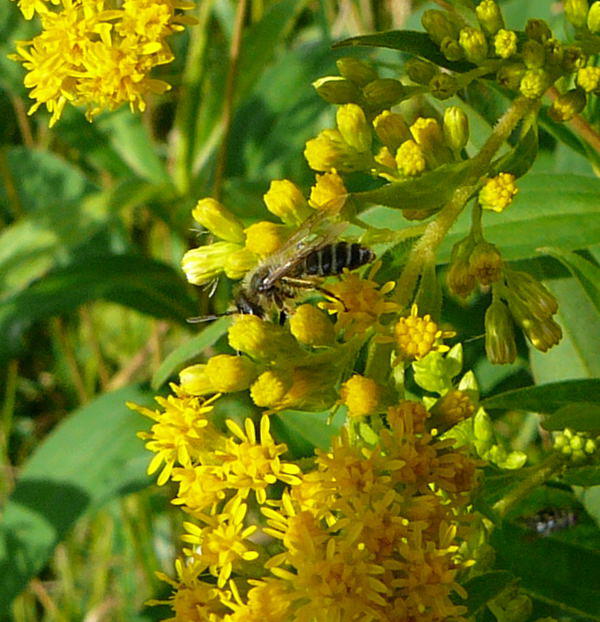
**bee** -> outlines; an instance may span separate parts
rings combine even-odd
[[[375,254],[370,249],[358,243],[338,240],[347,223],[331,223],[327,221],[327,213],[321,210],[307,219],[293,235],[274,253],[267,257],[248,273],[234,292],[234,308],[223,315],[238,314],[253,315],[263,318],[273,311],[279,312],[279,322],[283,323],[290,311],[290,304],[304,291],[315,290],[334,298],[337,297],[320,285],[323,279],[330,276],[343,274],[344,269],[354,270],[375,260]],[[204,318],[193,318],[189,321],[201,321],[207,319],[213,319],[219,316],[208,316]]]

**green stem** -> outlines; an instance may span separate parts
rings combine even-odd
[[[432,222],[428,224],[422,236],[415,244],[411,250],[407,263],[398,281],[396,289],[396,299],[402,306],[407,307],[412,297],[415,286],[425,260],[436,250],[476,189],[482,176],[487,172],[492,159],[521,119],[537,107],[540,103],[536,100],[518,97],[504,114],[479,152],[471,161],[472,166],[469,174],[463,185],[456,189],[451,199]]]
[[[550,455],[545,461],[541,463],[530,473],[528,477],[501,499],[493,505],[493,509],[500,518],[504,517],[509,510],[516,504],[531,493],[535,489],[547,481],[553,475],[562,469],[564,462],[564,457],[557,452]]]

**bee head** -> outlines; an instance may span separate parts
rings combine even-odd
[[[235,299],[235,303],[236,309],[239,314],[254,315],[260,318],[264,317],[264,311],[260,305],[253,301],[242,291],[239,291]]]

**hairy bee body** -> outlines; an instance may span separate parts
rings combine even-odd
[[[295,298],[301,289],[319,289],[318,284],[320,279],[328,276],[341,274],[344,269],[354,270],[374,260],[375,256],[371,250],[357,243],[339,241],[315,247],[307,247],[286,261],[283,265],[270,258],[247,275],[235,297],[235,305],[238,313],[256,315],[262,318],[268,309],[274,307],[280,311],[284,310],[286,300]]]

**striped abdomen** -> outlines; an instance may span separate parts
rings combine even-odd
[[[326,245],[309,253],[297,266],[295,276],[307,276],[311,275],[320,276],[328,276],[342,273],[343,269],[353,270],[374,260],[375,256],[371,250],[357,243],[350,243],[341,241],[336,243]]]

